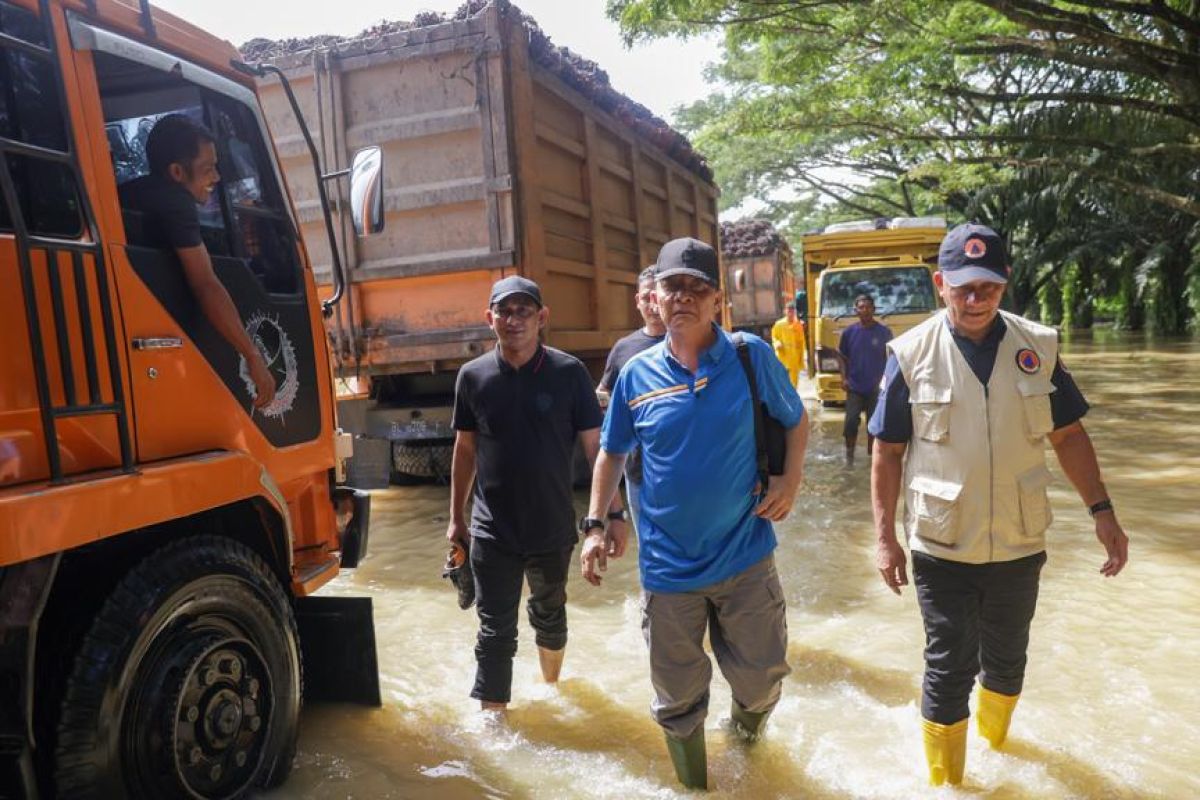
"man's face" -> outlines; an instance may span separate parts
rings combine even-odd
[[[795,323],[797,316],[796,311],[794,307],[788,307],[785,309],[786,317],[790,323]]]
[[[522,350],[535,346],[540,330],[544,327],[548,314],[548,309],[538,306],[528,295],[516,294],[505,298],[488,309],[486,316],[489,325],[504,346],[516,350]]]
[[[201,142],[197,156],[188,165],[173,163],[167,168],[170,177],[185,188],[197,203],[206,203],[216,184],[220,181],[220,175],[217,169],[217,155],[214,142]]]
[[[872,320],[875,310],[873,302],[865,298],[859,298],[855,304],[855,311],[861,323],[868,323]]]
[[[707,330],[718,316],[719,310],[720,294],[712,285],[701,279],[687,275],[675,275],[656,282],[654,296],[661,317],[668,330],[677,333],[685,333],[700,327]]]
[[[957,332],[966,336],[981,336],[987,333],[996,317],[1007,284],[984,280],[967,283],[957,287],[951,287],[944,279],[943,274],[939,271],[934,274],[934,279],[947,308],[951,323]]]
[[[655,285],[653,280],[647,279],[639,282],[634,300],[645,325],[651,325],[660,320],[659,312],[654,303],[654,291]]]

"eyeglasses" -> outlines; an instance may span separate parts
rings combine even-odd
[[[539,310],[535,305],[520,305],[496,306],[491,309],[494,316],[501,319],[505,319],[511,317],[522,320],[527,320],[533,317]]]
[[[714,287],[704,281],[697,279],[687,279],[676,281],[670,279],[660,282],[656,286],[656,293],[660,298],[667,297],[674,299],[682,298],[684,296],[689,296],[693,298],[702,298],[714,291]]]

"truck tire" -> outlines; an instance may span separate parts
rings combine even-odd
[[[392,446],[392,464],[391,483],[397,485],[412,485],[434,481],[444,484],[449,482],[453,453],[453,443],[435,441],[416,444],[396,442]]]
[[[295,618],[288,595],[265,562],[247,546],[221,536],[202,536],[180,539],[154,552],[123,577],[103,605],[74,658],[59,717],[54,773],[57,798],[106,800],[120,798],[238,798],[259,787],[281,784],[290,770],[295,751],[301,692],[301,667]]]

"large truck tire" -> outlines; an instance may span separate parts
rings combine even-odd
[[[288,775],[295,753],[301,694],[301,662],[295,618],[289,597],[266,563],[246,545],[216,535],[180,539],[152,553],[122,579],[104,603],[74,659],[59,719],[54,771],[55,796],[66,799],[240,798],[259,787],[278,785]]]
[[[453,453],[453,442],[433,441],[422,441],[413,443],[397,442],[392,443],[392,464],[391,483],[398,485],[413,485],[435,481],[442,484],[449,483]]]

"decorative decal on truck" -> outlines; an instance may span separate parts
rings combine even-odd
[[[259,411],[263,416],[280,419],[293,408],[299,389],[299,380],[296,354],[291,342],[277,319],[260,312],[254,312],[246,326],[247,333],[263,356],[268,368],[276,379],[277,391],[271,403]],[[239,374],[251,399],[255,397],[255,388],[245,357],[239,357]]]

